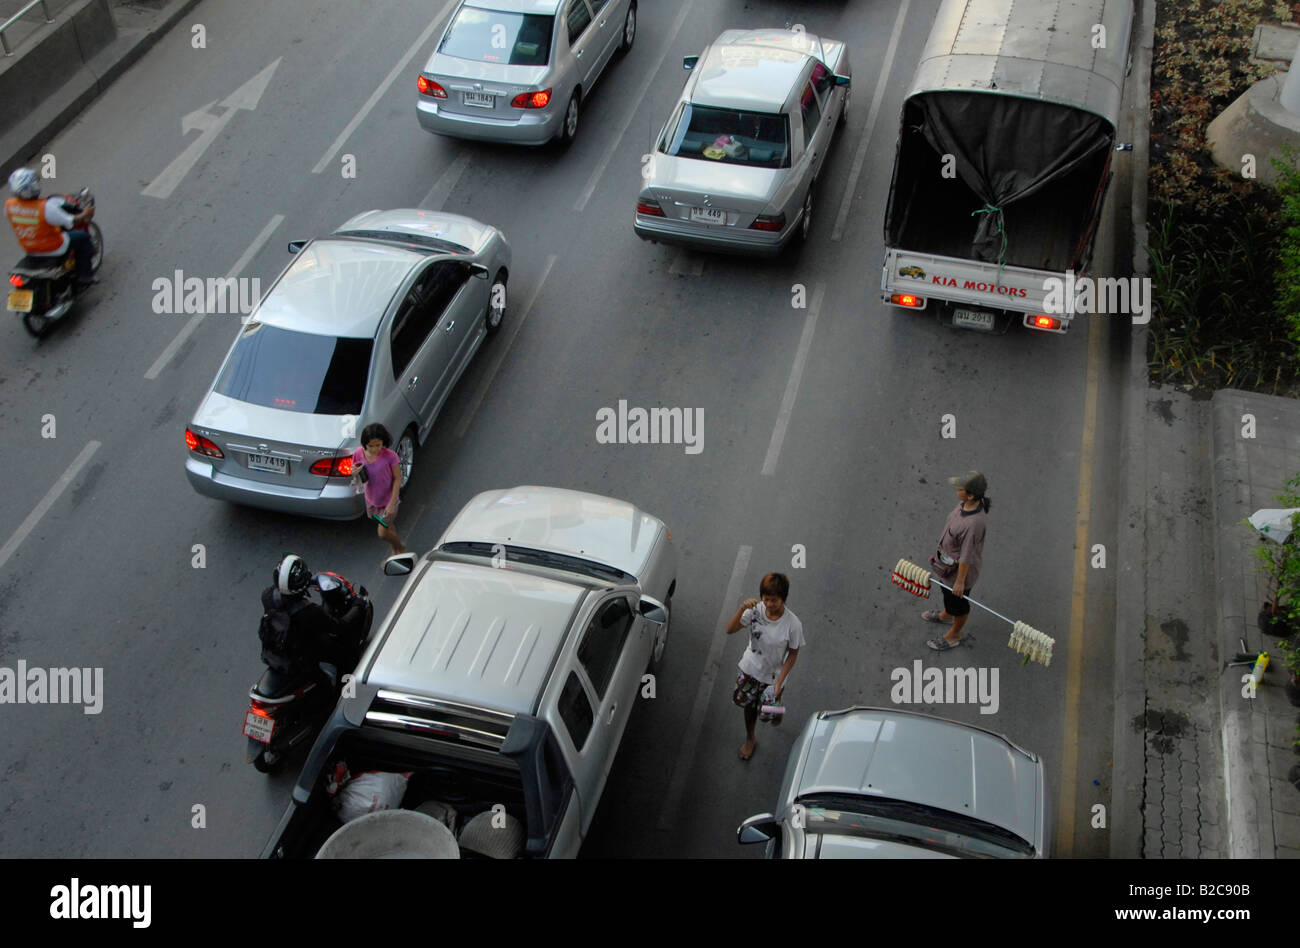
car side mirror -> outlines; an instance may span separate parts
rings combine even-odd
[[[408,575],[413,572],[417,556],[413,553],[408,552],[391,556],[384,562],[383,571],[385,575],[393,576]]]
[[[685,70],[692,70],[697,64],[700,56],[688,56],[683,58],[683,66]]]
[[[668,615],[666,607],[657,600],[650,597],[642,596],[638,608],[640,615],[652,622],[662,625],[668,623]]]
[[[288,242],[288,252],[294,254],[299,253],[308,242],[305,240],[297,240]]]
[[[851,76],[834,75],[835,85],[840,86],[851,86]]]
[[[469,272],[475,277],[486,280],[489,278],[489,269],[484,265],[476,263],[470,263],[468,266]]]
[[[749,844],[769,842],[778,834],[779,830],[774,816],[770,813],[761,813],[745,820],[737,830],[737,839],[740,844]]]

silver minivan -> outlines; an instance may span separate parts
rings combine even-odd
[[[455,12],[435,51],[418,77],[417,115],[422,128],[441,135],[525,145],[541,145],[556,139],[567,144],[576,136],[582,103],[615,54],[628,51],[636,35],[637,0],[464,0]]]
[[[738,829],[739,843],[765,843],[769,858],[1046,858],[1049,837],[1044,765],[1040,758],[1000,735],[984,729],[912,711],[858,706],[842,710],[816,712],[792,746],[775,813],[762,813],[745,820]]]

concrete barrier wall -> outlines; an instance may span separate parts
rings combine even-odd
[[[44,100],[67,82],[96,54],[113,42],[117,34],[107,0],[78,0],[54,16],[54,23],[46,25],[26,39],[13,55],[0,60],[0,135],[4,134],[37,109]]]

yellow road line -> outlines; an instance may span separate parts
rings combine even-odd
[[[1089,534],[1092,488],[1092,478],[1103,329],[1101,318],[1089,317],[1089,332],[1083,427],[1079,473],[1079,488],[1076,518],[1075,550],[1067,658],[1066,699],[1062,740],[1063,758],[1056,816],[1057,829],[1053,855],[1066,859],[1073,855],[1078,762],[1079,703],[1083,666],[1083,646],[1087,580],[1090,556]]]

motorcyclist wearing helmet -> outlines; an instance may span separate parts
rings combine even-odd
[[[31,168],[19,168],[9,176],[8,183],[13,195],[5,202],[5,212],[24,251],[34,257],[62,258],[71,248],[75,253],[76,278],[82,286],[94,283],[92,266],[93,248],[90,233],[82,228],[94,213],[90,208],[75,215],[66,210],[61,195],[40,200],[40,178]]]
[[[289,627],[278,643],[263,641],[262,659],[271,668],[290,674],[313,671],[322,663],[332,664],[336,675],[351,672],[358,655],[360,623],[365,610],[364,601],[357,599],[342,618],[335,619],[330,612],[312,600],[308,592],[313,584],[313,575],[302,558],[295,554],[286,554],[273,571],[273,583],[262,592],[262,603],[266,615],[288,614]]]

